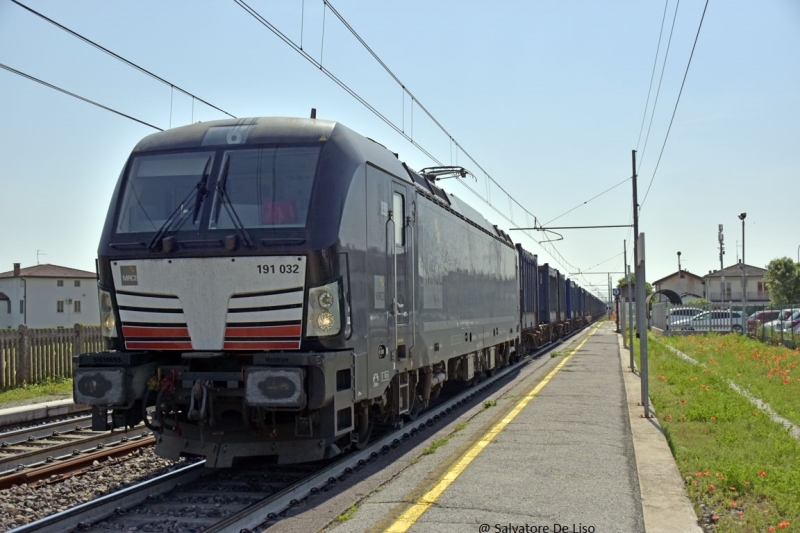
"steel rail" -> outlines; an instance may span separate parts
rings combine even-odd
[[[13,533],[60,533],[74,529],[86,524],[95,522],[110,516],[119,508],[128,508],[136,506],[151,496],[162,494],[173,489],[178,485],[192,482],[203,474],[205,459],[155,478],[50,516],[12,530]]]

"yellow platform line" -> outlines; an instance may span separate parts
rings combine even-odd
[[[588,340],[598,329],[598,324],[588,336],[543,379],[535,388],[516,404],[513,409],[474,444],[468,450],[440,479],[429,491],[422,496],[410,507],[391,525],[384,531],[388,533],[404,533],[434,504],[445,491],[488,444],[492,442],[496,437],[525,407],[543,388],[567,362]]]

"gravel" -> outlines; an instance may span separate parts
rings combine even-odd
[[[0,531],[7,531],[105,495],[125,487],[133,485],[169,472],[186,464],[186,460],[172,461],[156,456],[153,447],[139,449],[120,459],[112,459],[102,462],[95,462],[95,470],[52,484],[43,484],[37,487],[23,485],[0,491]]]

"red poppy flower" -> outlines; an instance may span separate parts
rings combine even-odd
[[[760,477],[766,477],[766,475],[767,475],[765,471],[760,471],[759,474]]]

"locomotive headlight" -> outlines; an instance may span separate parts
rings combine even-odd
[[[102,336],[109,338],[116,338],[117,336],[116,321],[113,308],[113,301],[110,293],[102,289],[98,288],[98,295],[100,316],[100,320]]]
[[[340,294],[339,280],[332,283],[319,287],[309,289],[308,300],[306,335],[310,337],[316,337],[329,336],[338,334],[341,329],[341,314],[339,292]]]
[[[333,297],[330,292],[326,291],[322,291],[319,295],[318,301],[321,307],[326,309],[330,308],[333,303]]]
[[[328,312],[323,312],[317,316],[317,326],[320,330],[325,331],[329,331],[335,327],[335,323],[336,321],[334,315]]]

